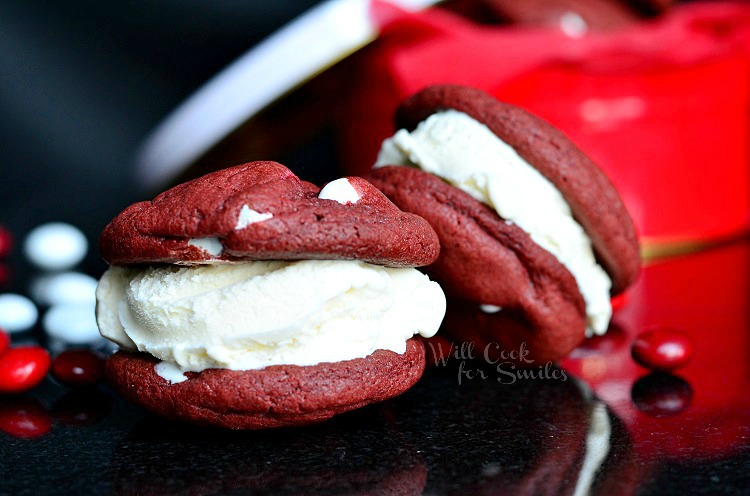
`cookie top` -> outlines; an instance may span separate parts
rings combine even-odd
[[[604,173],[560,131],[545,121],[515,106],[500,102],[478,89],[452,85],[440,85],[429,87],[407,99],[400,106],[396,115],[396,127],[411,130],[432,114],[449,109],[465,113],[486,126],[504,142],[510,146],[527,162],[534,167],[558,189],[569,205],[577,222],[582,226],[591,240],[597,258],[612,279],[614,295],[634,282],[640,267],[637,236],[632,220],[615,188]]]
[[[115,265],[128,265],[162,263],[182,264],[226,263],[259,260],[350,259],[394,267],[412,267],[431,264],[439,254],[439,241],[433,229],[421,217],[401,211],[373,186],[362,178],[352,177],[330,183],[332,192],[319,196],[321,190],[315,185],[302,181],[287,168],[277,162],[264,161],[249,163],[221,170],[171,188],[150,201],[135,203],[118,215],[104,230],[100,239],[100,251],[106,262]]]

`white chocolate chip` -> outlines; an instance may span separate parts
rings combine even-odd
[[[188,378],[179,367],[177,364],[171,362],[163,361],[155,365],[154,369],[157,374],[158,375],[172,384],[180,383],[186,381]]]
[[[321,199],[333,200],[342,204],[353,203],[357,203],[361,198],[357,191],[346,178],[340,178],[329,183],[321,190],[318,196]]]
[[[244,205],[240,211],[235,229],[236,230],[240,230],[245,228],[249,225],[267,220],[273,217],[273,213],[263,213],[250,209],[248,205]]]
[[[488,314],[492,314],[500,312],[502,309],[502,307],[490,304],[481,304],[480,307],[481,311]]]
[[[223,252],[223,246],[217,237],[207,237],[205,238],[192,238],[188,241],[188,245],[197,247],[205,251],[213,256],[220,256]]]

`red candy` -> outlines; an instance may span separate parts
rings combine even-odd
[[[19,346],[8,350],[0,356],[0,393],[18,393],[31,389],[43,380],[50,366],[50,357],[46,350],[38,346]]]
[[[50,416],[38,401],[30,398],[17,398],[7,402],[0,403],[0,430],[12,436],[19,438],[32,438],[41,436],[48,433],[52,427],[52,420]]]
[[[0,225],[0,258],[3,258],[9,255],[12,249],[13,242],[11,233],[7,229]]]
[[[52,364],[52,373],[54,377],[62,383],[71,386],[76,386],[93,385],[102,380],[104,376],[104,362],[102,357],[98,354],[90,350],[82,349],[80,350],[70,350],[60,353],[54,360]]]
[[[0,330],[0,355],[1,355],[9,348],[10,342],[10,338],[8,334],[6,333],[1,329]]]
[[[635,361],[646,368],[662,371],[669,371],[684,366],[691,358],[693,351],[693,344],[689,337],[680,331],[668,328],[655,328],[641,333],[633,343],[631,350],[632,355]]]

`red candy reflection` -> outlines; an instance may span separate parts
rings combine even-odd
[[[110,413],[112,406],[112,402],[111,397],[95,388],[79,388],[69,392],[56,402],[52,410],[52,414],[56,420],[62,424],[74,426],[88,426],[93,425],[101,421]]]
[[[663,373],[657,372],[640,378],[634,385],[631,393],[634,404],[641,411],[653,417],[660,417],[674,415],[683,411],[690,405],[693,394],[692,389],[688,383],[679,377]]]
[[[0,430],[11,436],[19,438],[33,438],[42,436],[48,433],[52,427],[52,420],[50,416],[39,402],[31,398],[15,398],[0,402]]]
[[[645,267],[638,282],[629,292],[629,303],[614,316],[615,331],[624,333],[626,339],[611,338],[607,346],[592,346],[588,344],[572,353],[562,364],[571,374],[584,379],[627,425],[640,456],[647,459],[690,457],[696,453],[728,455],[741,446],[746,427],[750,421],[750,398],[746,395],[750,384],[750,315],[746,309],[750,297],[750,241],[742,241],[723,247],[655,262]],[[688,341],[680,341],[681,357],[690,356],[690,348],[695,350],[687,364],[680,359],[679,378],[664,373],[644,374],[644,369],[632,359],[630,343],[636,341],[640,334],[651,329],[678,329]],[[639,354],[651,366],[664,364],[664,358],[645,357],[644,351]],[[646,334],[646,342],[657,343],[662,339],[657,335]],[[666,341],[675,341],[677,333],[670,330]]]

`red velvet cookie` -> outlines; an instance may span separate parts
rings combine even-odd
[[[496,211],[461,190],[422,170],[401,166],[387,166],[371,170],[370,180],[401,208],[426,218],[437,232],[442,244],[440,257],[428,270],[448,293],[459,299],[502,307],[504,315],[489,320],[499,323],[509,318],[519,321],[518,325],[484,325],[473,328],[468,321],[451,327],[455,336],[474,339],[482,335],[485,341],[513,347],[524,340],[536,359],[553,360],[568,354],[584,337],[586,326],[585,304],[574,277],[556,257],[539,246],[518,226],[501,218]],[[575,218],[591,240],[597,260],[612,280],[612,293],[616,294],[632,284],[639,271],[638,243],[633,223],[614,187],[600,169],[556,128],[521,109],[498,101],[479,90],[456,86],[433,86],[404,101],[397,112],[397,127],[411,130],[434,113],[449,109],[459,110],[486,126],[556,187],[569,205]]]
[[[395,267],[412,267],[431,263],[439,254],[438,236],[424,219],[401,211],[378,190],[362,178],[347,178],[336,192],[301,181],[283,165],[272,162],[255,162],[215,172],[168,190],[149,202],[136,203],[125,210],[107,226],[100,240],[102,254],[109,263],[118,265],[236,263],[264,260],[354,260]],[[106,369],[111,386],[124,397],[163,416],[234,429],[253,429],[302,425],[323,421],[334,415],[402,394],[421,377],[425,359],[423,342],[413,338],[406,341],[403,354],[380,348],[366,357],[311,365],[274,365],[248,370],[213,368],[180,374],[172,382],[154,368],[161,361],[147,352],[122,351],[109,358]],[[246,335],[241,332],[226,339],[247,339],[247,354],[259,346],[263,354],[298,338],[284,327],[278,342],[268,341],[276,329],[262,329]],[[119,325],[139,328],[133,316],[123,325],[123,312],[131,316],[131,310],[98,300],[103,307],[113,306],[116,315],[99,321],[105,336]],[[166,315],[193,311],[189,303],[178,303],[175,308],[160,300]],[[184,320],[194,327],[178,327],[176,332],[212,333],[191,320]],[[170,336],[159,336],[167,324],[154,324],[153,341],[164,345]],[[247,317],[272,321],[261,307],[250,310]],[[145,349],[126,336],[116,342],[131,349]],[[165,286],[153,290],[157,297],[176,288]],[[114,290],[108,281],[103,291],[105,301]],[[199,346],[177,340],[176,348]],[[247,300],[237,300],[240,309]],[[227,293],[236,294],[234,285]],[[313,339],[307,334],[300,341]]]
[[[301,180],[284,166],[274,162],[254,162],[215,172],[179,185],[159,195],[153,200],[133,204],[116,217],[105,229],[100,239],[100,252],[107,263],[119,265],[154,263],[196,264],[220,261],[327,259],[355,259],[380,265],[411,267],[429,264],[437,257],[439,245],[432,229],[422,218],[401,211],[368,182],[358,177],[347,178],[360,197],[356,204],[318,198],[319,188]],[[210,239],[220,251],[208,252],[190,241]],[[255,215],[254,222],[241,225],[242,209]]]
[[[304,425],[323,421],[335,415],[396,396],[411,388],[421,377],[425,364],[425,347],[419,339],[413,338],[407,341],[407,351],[402,355],[386,350],[379,350],[364,358],[306,366],[273,366],[258,370],[242,371],[215,369],[185,373],[190,378],[183,382],[172,384],[157,374],[153,367],[160,361],[145,353],[118,352],[107,361],[107,374],[112,387],[127,399],[165,417],[236,429],[255,429]]]

